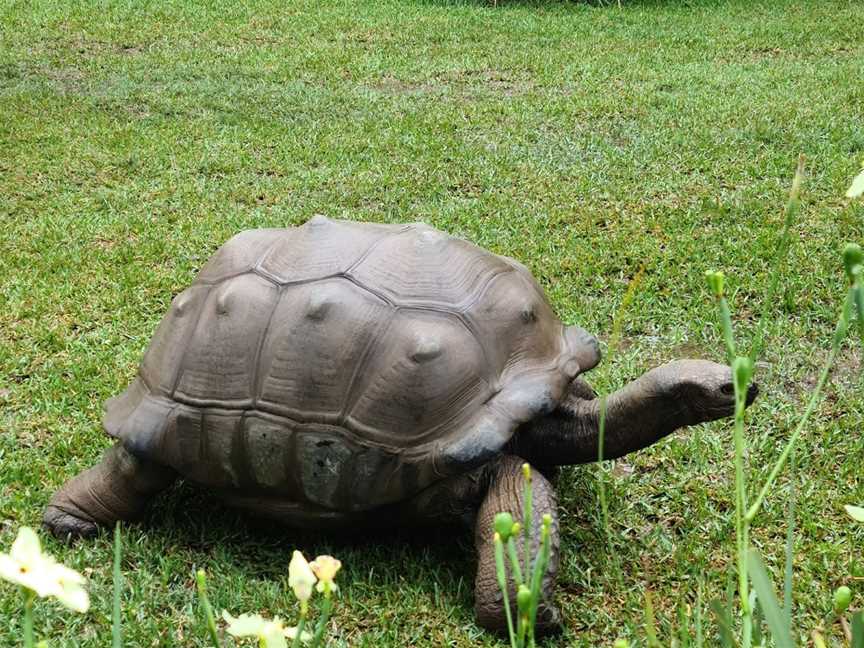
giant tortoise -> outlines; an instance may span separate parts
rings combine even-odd
[[[580,327],[562,325],[532,275],[520,264],[422,224],[386,225],[314,218],[297,228],[248,230],[235,235],[215,253],[189,288],[178,294],[157,329],[134,380],[126,391],[106,403],[103,426],[116,441],[99,464],[71,479],[52,497],[43,521],[57,537],[90,536],[100,527],[139,517],[148,501],[179,478],[218,492],[230,503],[288,525],[310,528],[369,523],[414,524],[473,519],[479,563],[475,583],[476,615],[481,626],[500,630],[504,620],[502,598],[495,579],[492,520],[500,510],[522,516],[522,463],[538,466],[534,481],[535,530],[544,514],[552,514],[553,551],[539,618],[541,631],[560,622],[552,600],[559,545],[555,495],[544,470],[597,460],[599,400],[579,377],[601,359],[596,339]],[[611,459],[645,447],[681,427],[730,415],[734,399],[730,368],[709,361],[681,359],[652,370],[608,398],[604,456]]]

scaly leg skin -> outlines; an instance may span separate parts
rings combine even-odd
[[[478,623],[488,630],[506,633],[507,629],[503,598],[497,579],[494,554],[493,525],[495,515],[500,512],[510,512],[515,520],[522,521],[524,517],[523,501],[524,483],[522,468],[524,460],[515,456],[503,456],[490,471],[489,487],[477,515],[475,530],[475,543],[478,555],[478,568],[475,584],[475,611]],[[554,633],[561,630],[560,614],[552,601],[559,560],[559,528],[555,493],[549,481],[536,470],[532,470],[532,561],[539,551],[543,515],[548,514],[552,516],[550,562],[542,584],[541,601],[538,609],[536,631],[538,635]],[[510,568],[510,561],[505,552],[505,563],[508,573],[509,590],[508,595],[513,615],[514,630],[517,616],[515,608],[516,590]],[[524,537],[520,534],[516,546],[521,565],[524,561]]]
[[[43,523],[57,539],[70,540],[81,537],[93,537],[97,532],[99,526],[111,526],[118,520],[133,520],[141,515],[145,507],[155,494],[165,489],[175,481],[176,475],[173,470],[135,457],[124,448],[121,442],[117,442],[113,447],[106,451],[100,463],[72,478],[53,496],[43,515]]]

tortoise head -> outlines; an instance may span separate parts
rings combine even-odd
[[[729,366],[705,360],[680,360],[671,362],[650,372],[655,380],[655,387],[660,395],[669,397],[690,415],[688,424],[705,422],[725,417],[734,414],[735,396],[732,372]],[[747,390],[746,405],[752,404],[758,394],[757,384],[751,384]]]

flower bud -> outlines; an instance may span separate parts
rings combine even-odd
[[[706,271],[705,274],[710,288],[715,297],[719,299],[723,296],[724,286],[724,273],[717,271]]]
[[[613,643],[613,648],[629,648],[630,644],[629,643],[626,639],[618,639]]]
[[[833,599],[834,609],[834,613],[837,615],[843,614],[848,608],[852,599],[852,593],[849,587],[845,586],[841,586],[835,591]]]
[[[552,519],[551,515],[547,513],[543,515],[542,519],[543,527],[547,529],[547,531],[550,527],[551,529]]]
[[[518,536],[522,531],[522,524],[519,522],[515,522],[512,527],[511,531],[511,535],[514,536]]]
[[[517,608],[521,614],[528,614],[530,610],[531,596],[531,590],[524,584],[519,586],[517,594]]]
[[[860,246],[854,243],[847,243],[843,250],[843,259],[846,272],[850,282],[854,282],[857,276],[860,272],[860,268],[864,262],[864,252]]]
[[[495,532],[499,534],[502,540],[505,541],[513,534],[514,521],[511,514],[507,512],[501,512],[495,516],[493,525]]]
[[[523,476],[526,481],[530,481],[531,479],[531,470],[530,466],[527,462],[522,465]]]

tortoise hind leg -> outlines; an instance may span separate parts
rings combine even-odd
[[[94,536],[100,526],[111,526],[118,520],[132,520],[139,516],[154,495],[170,486],[176,480],[176,473],[169,468],[135,457],[118,441],[113,447],[106,451],[100,463],[74,477],[54,494],[43,515],[43,523],[56,537],[63,539]]]
[[[493,525],[495,515],[501,512],[509,512],[516,521],[524,518],[522,458],[505,455],[496,463],[489,466],[489,482],[485,497],[478,511],[475,526],[475,541],[478,557],[478,566],[475,584],[475,611],[478,623],[486,629],[506,633],[507,629],[503,598],[497,581],[494,552]],[[547,479],[536,470],[532,470],[532,560],[539,550],[543,515],[548,514],[552,516],[550,562],[542,584],[541,598],[537,616],[536,630],[538,634],[547,634],[561,631],[560,615],[552,601],[559,558],[559,530],[556,499],[553,488]],[[515,625],[516,614],[515,610],[516,588],[510,572],[509,559],[506,563],[508,574],[508,595]],[[517,556],[524,556],[523,535],[516,540]]]

